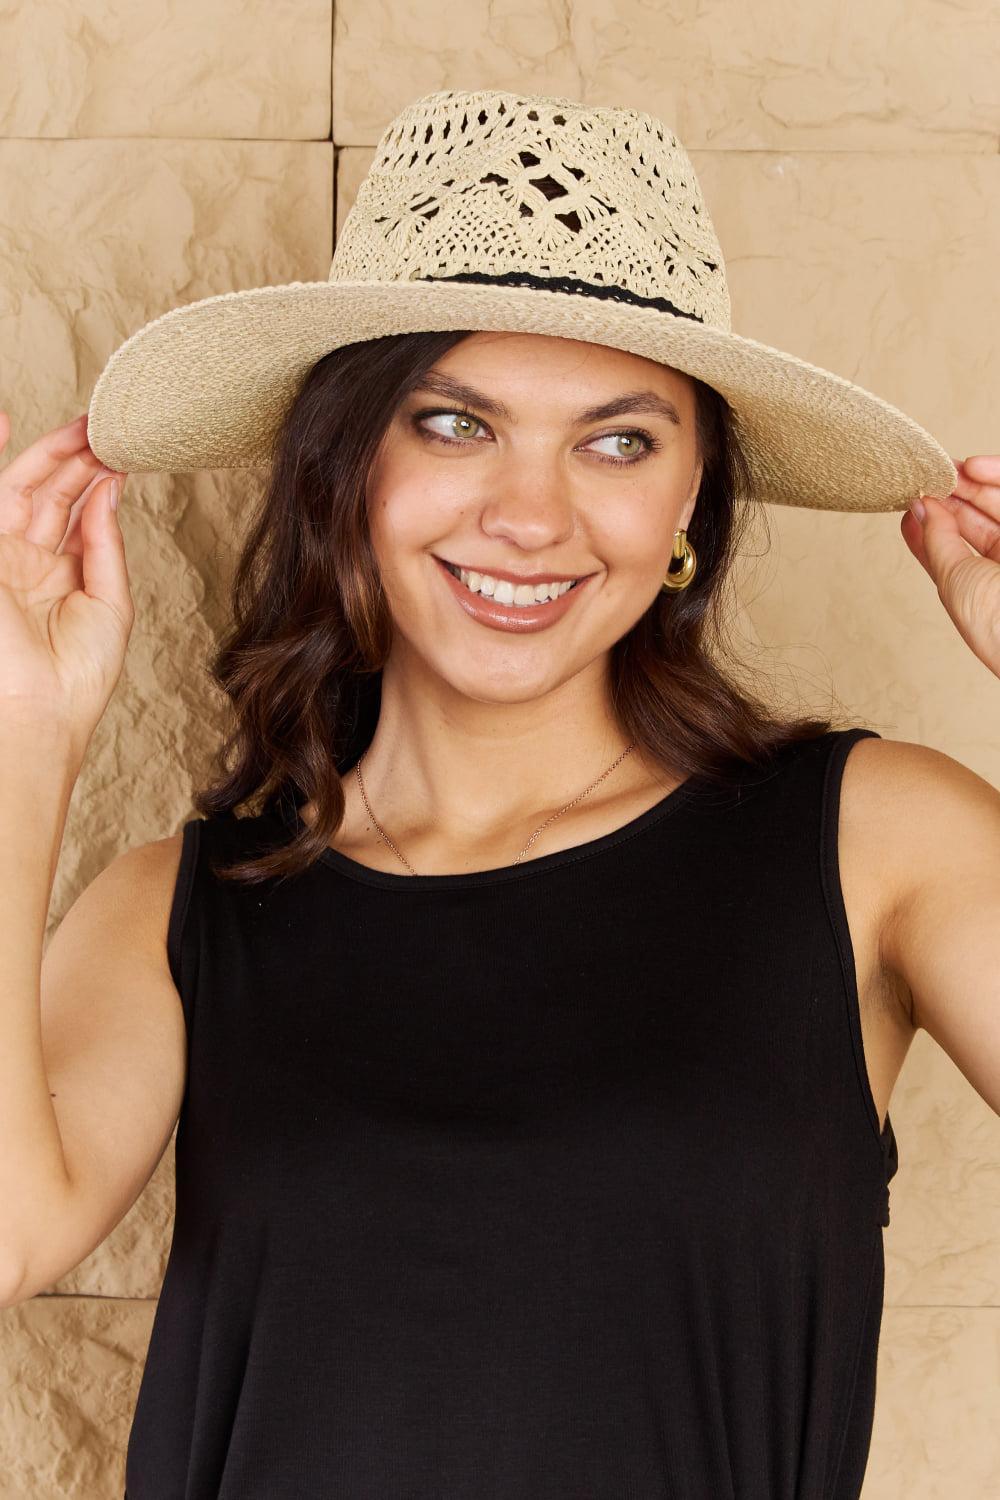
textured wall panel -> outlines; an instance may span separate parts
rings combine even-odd
[[[330,82],[331,0],[271,0],[264,6],[249,0],[168,0],[168,4],[124,4],[117,0],[46,0],[43,4],[19,3],[0,5],[0,55],[3,59],[4,86],[0,88],[0,137],[140,136],[310,140],[329,137],[331,115]]]
[[[898,1307],[917,1306],[1000,1310],[1000,1120],[945,1053],[925,1031],[916,1035],[894,1093],[891,1112],[900,1147],[900,1169],[891,1186],[893,1224],[886,1241],[887,1301]],[[1000,1364],[991,1376],[993,1401],[1000,1408]],[[994,1352],[1000,1362],[1000,1343]]]
[[[1000,1494],[1000,1429],[997,1422],[997,1393],[1000,1388],[1000,1308],[927,1307],[886,1308],[879,1355],[876,1406],[871,1449],[861,1500],[995,1500]]]
[[[0,1500],[120,1500],[124,1486],[125,1446],[155,1312],[155,1302],[68,1297],[42,1297],[0,1312]]]
[[[887,0],[813,6],[782,0],[748,6],[717,0],[695,5],[685,0],[573,0],[472,0],[460,6],[386,0],[338,0],[334,20],[334,138],[342,145],[374,145],[386,124],[412,97],[439,89],[511,89],[642,109],[667,119],[689,148],[870,151],[896,149],[994,153],[1000,126],[1000,8],[974,0]]]

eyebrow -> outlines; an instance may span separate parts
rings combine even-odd
[[[578,412],[574,420],[578,424],[600,421],[630,413],[646,413],[659,415],[679,426],[683,425],[675,404],[649,389],[625,392],[606,402],[586,408]],[[505,404],[452,377],[439,372],[428,372],[412,388],[413,392],[426,391],[477,409],[513,425],[517,420]]]

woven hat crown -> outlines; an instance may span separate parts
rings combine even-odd
[[[613,107],[591,108],[561,97],[524,97],[505,91],[429,93],[402,111],[383,134],[338,238],[328,281],[462,280],[575,291],[651,306],[726,332],[731,330],[731,308],[722,253],[689,156],[674,135],[649,114]]]
[[[592,107],[568,98],[485,90],[431,92],[405,108],[385,129],[337,238],[328,278],[221,293],[167,311],[135,332],[111,355],[93,390],[88,433],[93,452],[108,466],[126,471],[270,465],[288,412],[310,371],[334,349],[390,336],[434,330],[507,330],[605,345],[681,371],[719,392],[747,460],[754,492],[772,503],[851,511],[899,509],[916,493],[947,496],[958,479],[953,463],[936,439],[903,411],[844,377],[733,331],[724,257],[689,157],[666,123],[648,114],[616,107]]]

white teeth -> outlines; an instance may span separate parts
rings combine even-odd
[[[497,602],[518,607],[528,607],[547,602],[560,596],[574,586],[574,581],[561,582],[551,581],[533,585],[514,585],[510,580],[498,580],[471,570],[451,569],[469,589],[486,597],[493,597]]]

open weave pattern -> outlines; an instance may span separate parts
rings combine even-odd
[[[471,93],[431,93],[403,110],[378,141],[371,167],[340,230],[329,281],[422,279],[466,272],[562,277],[623,288],[643,299],[668,298],[678,310],[709,326],[730,331],[731,309],[721,249],[688,154],[664,124],[646,113],[581,105],[573,100],[491,91]]]

